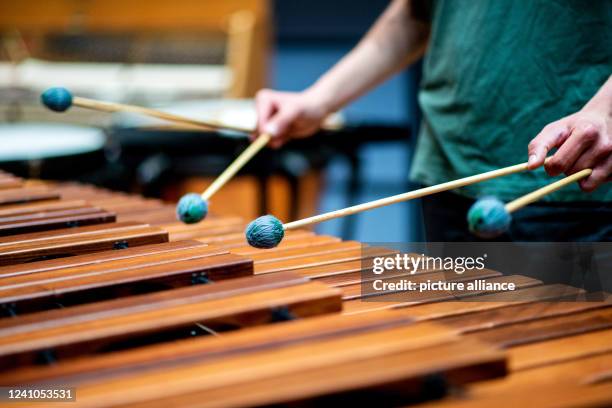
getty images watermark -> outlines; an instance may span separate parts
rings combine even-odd
[[[416,304],[448,300],[463,301],[524,301],[533,299],[554,301],[601,300],[602,292],[612,290],[612,243],[504,243],[492,242],[464,243],[371,243],[363,245],[361,265],[361,300],[372,302],[401,302]]]

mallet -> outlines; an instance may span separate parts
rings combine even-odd
[[[185,117],[149,108],[139,106],[110,102],[100,101],[87,98],[73,96],[71,92],[65,88],[61,87],[50,88],[41,94],[41,100],[44,105],[50,109],[57,112],[64,112],[72,106],[77,106],[83,108],[111,113],[118,112],[125,112],[134,113],[157,118],[171,122],[194,126],[209,130],[218,130],[222,129],[235,131],[245,133],[252,133],[252,129],[228,125],[215,121],[204,121]]]
[[[203,121],[172,114],[157,110],[138,106],[99,101],[91,99],[73,96],[66,88],[57,87],[46,90],[41,96],[42,103],[50,109],[57,112],[64,112],[73,105],[84,108],[108,112],[129,112],[153,117],[176,123],[200,127],[204,129],[222,129],[236,131],[244,133],[253,133],[253,129],[232,126],[213,121]],[[178,202],[176,212],[179,219],[186,223],[196,223],[206,217],[208,210],[208,200],[224,185],[254,156],[271,140],[270,134],[262,134],[252,143],[235,160],[202,194],[190,193],[183,196]]]
[[[337,218],[392,204],[406,201],[484,181],[528,170],[527,162],[463,178],[381,199],[314,216],[284,224],[279,220],[271,215],[262,216],[251,222],[246,229],[246,239],[251,246],[258,248],[271,248],[277,246],[284,236],[284,231],[299,228]]]
[[[543,187],[506,204],[495,197],[484,197],[475,202],[469,210],[467,216],[469,228],[474,234],[482,238],[490,239],[499,236],[509,229],[511,222],[511,213],[534,202],[551,193],[588,176],[592,173],[592,169],[585,169]]]
[[[214,181],[202,194],[190,193],[183,196],[179,201],[176,209],[177,217],[186,224],[196,223],[205,218],[208,212],[208,202],[212,196],[232,178],[243,166],[265,146],[269,143],[272,135],[266,134],[261,134],[258,138],[247,147]]]

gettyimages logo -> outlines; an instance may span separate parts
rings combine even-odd
[[[528,300],[536,296],[540,299],[591,299],[598,294],[612,291],[612,242],[588,243],[568,242],[411,242],[407,243],[368,243],[363,246],[361,255],[360,298],[364,301],[396,302],[412,304],[434,302],[451,299],[465,301],[517,301]]]
[[[404,271],[414,275],[418,271],[453,271],[458,274],[462,274],[468,270],[481,270],[485,269],[485,262],[487,254],[475,257],[471,256],[465,257],[462,256],[458,257],[425,256],[424,254],[417,255],[411,254],[398,254],[390,256],[381,256],[372,258],[372,272],[377,275],[381,275],[387,271]]]

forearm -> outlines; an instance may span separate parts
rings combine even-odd
[[[313,95],[330,112],[335,111],[363,94],[381,82],[417,60],[422,56],[425,50],[429,33],[429,27],[424,23],[415,19],[412,15],[409,0],[394,0],[356,47],[311,87],[306,92]]]
[[[608,120],[612,120],[612,74],[601,88],[585,106],[584,109],[591,110],[595,110],[601,112],[607,116]]]

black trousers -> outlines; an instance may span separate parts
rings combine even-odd
[[[554,203],[535,203],[521,209],[512,214],[512,222],[509,232],[495,239],[497,241],[536,242],[612,242],[612,202],[578,202],[566,203],[556,202]],[[467,213],[474,200],[465,197],[452,192],[446,192],[422,198],[422,205],[426,237],[428,242],[476,242],[481,240],[468,231],[467,218]]]

